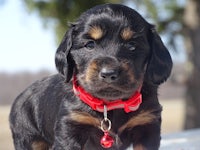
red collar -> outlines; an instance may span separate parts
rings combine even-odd
[[[105,100],[96,98],[94,97],[83,89],[80,85],[79,87],[76,81],[76,77],[74,77],[73,82],[73,89],[76,95],[85,103],[90,106],[93,110],[101,112],[104,112],[104,105],[108,106],[107,107],[107,111],[117,109],[124,109],[125,112],[128,113],[132,111],[136,111],[139,107],[142,102],[142,96],[140,92],[138,91],[135,92],[128,100],[124,101],[120,99],[118,100],[113,101],[109,101],[109,102]]]

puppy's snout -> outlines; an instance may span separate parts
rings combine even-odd
[[[106,82],[109,83],[111,83],[117,81],[117,80],[119,76],[119,69],[115,68],[109,68],[103,67],[100,72],[99,75],[100,79],[101,79]]]

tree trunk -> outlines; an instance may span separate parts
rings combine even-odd
[[[186,98],[186,108],[185,129],[198,128],[200,128],[200,1],[198,0],[188,0],[186,5],[184,17],[185,25],[186,36],[185,37],[187,52],[190,65],[187,66],[190,66],[190,73],[188,77],[187,83]]]

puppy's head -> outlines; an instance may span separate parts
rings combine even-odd
[[[155,31],[152,25],[148,23],[134,10],[125,6],[116,4],[105,4],[90,9],[81,15],[79,19],[75,23],[71,25],[58,49],[57,49],[55,62],[58,71],[65,76],[67,82],[70,80],[74,74],[76,75],[79,83],[84,89],[96,97],[109,100],[120,99],[127,99],[142,85],[143,81],[158,85],[167,79],[171,71],[172,63],[171,58],[168,51]]]

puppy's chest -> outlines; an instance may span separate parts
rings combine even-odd
[[[108,112],[107,118],[109,121],[106,121],[102,117],[103,116],[99,116],[97,117],[100,123],[95,129],[92,133],[93,140],[97,141],[98,142],[99,140],[101,144],[102,139],[106,140],[106,143],[109,143],[111,139],[112,140],[114,141],[113,145],[114,149],[121,147],[123,144],[124,146],[124,140],[128,142],[130,139],[128,140],[129,135],[127,135],[131,133],[127,132],[126,131],[126,124],[129,120],[131,115],[132,117],[133,115],[134,114],[130,115],[129,113],[126,113],[122,110],[114,110],[116,111],[112,111]],[[107,126],[103,127],[102,126],[102,122],[103,122],[105,121],[105,125],[106,123],[108,123]],[[108,122],[110,121],[110,124]],[[126,136],[123,135],[127,134],[126,135]],[[97,135],[95,136],[93,136],[93,135]]]
[[[106,140],[111,139],[114,143],[113,142],[113,147],[120,147],[125,144],[125,145],[129,145],[132,141],[129,141],[133,138],[131,138],[134,133],[132,133],[132,129],[138,126],[142,126],[156,121],[158,120],[158,116],[154,114],[155,110],[139,110],[135,112],[127,113],[122,110],[115,110],[113,111],[108,111],[107,118],[110,121],[107,121],[104,117],[103,113],[95,112],[91,113],[82,111],[82,112],[78,111],[74,111],[69,115],[70,119],[77,123],[78,123],[78,127],[87,127],[84,131],[88,130],[88,135],[87,144],[85,144],[85,147],[92,147],[92,143],[96,145],[100,145],[102,138],[106,136]],[[102,121],[106,123],[102,130]],[[107,139],[108,135],[110,138]]]
[[[105,129],[110,128],[109,130],[117,134],[119,134],[126,130],[129,130],[137,126],[145,125],[151,123],[155,121],[158,121],[159,117],[159,115],[157,115],[153,112],[157,111],[155,110],[151,109],[153,110],[142,110],[137,112],[127,113],[126,113],[122,110],[117,110],[108,112],[107,117],[107,119],[110,121],[104,120],[103,114],[97,113],[96,115],[85,112],[76,111],[72,111],[69,115],[70,120],[71,120],[78,123],[79,124],[92,126],[98,129],[102,129],[102,122],[105,122],[105,126],[109,125],[109,127],[104,127]]]
[[[130,118],[130,114],[123,112],[123,110],[117,110],[119,111],[114,111],[110,113],[108,113],[108,119],[111,121],[112,127],[111,126],[112,131],[116,133],[116,134],[120,132],[121,132],[123,131],[119,131],[122,126],[126,124],[131,117]],[[131,116],[133,116],[132,114]]]

